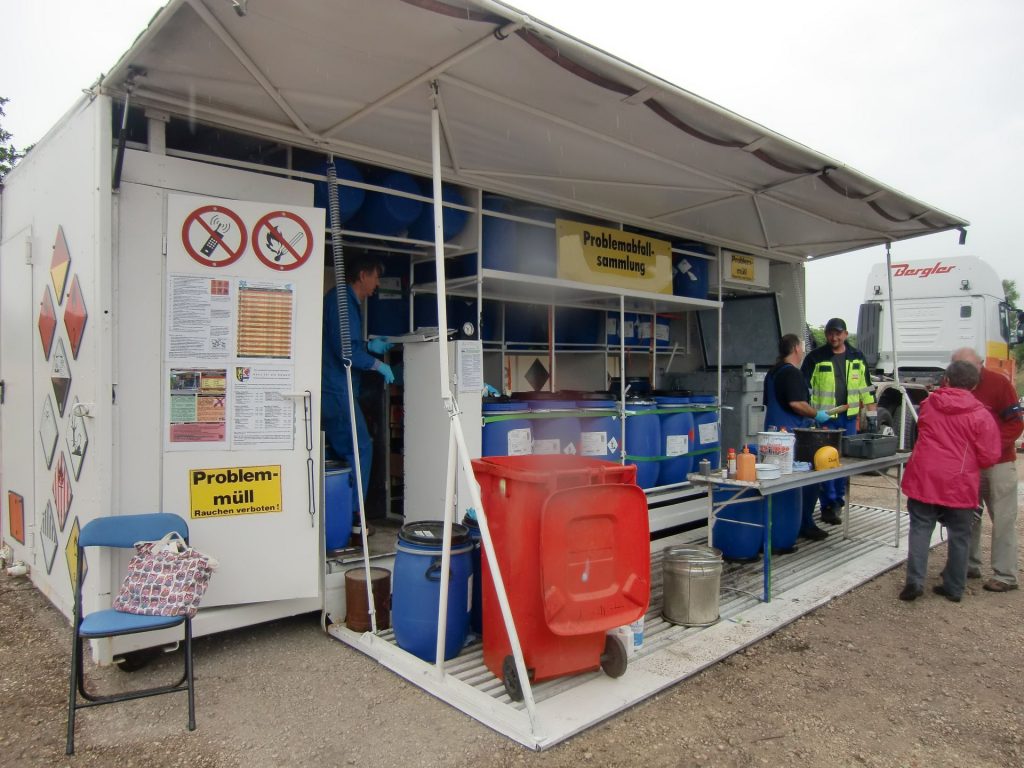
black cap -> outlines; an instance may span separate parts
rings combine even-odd
[[[825,332],[833,331],[834,330],[846,332],[847,328],[845,321],[840,318],[836,317],[828,320],[825,326]]]

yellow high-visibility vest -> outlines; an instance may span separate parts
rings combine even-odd
[[[858,359],[846,359],[846,369],[848,417],[857,415],[861,407],[876,402],[867,383],[868,379],[865,361]],[[810,383],[810,405],[816,409],[828,410],[842,404],[836,402],[836,387],[833,364],[830,358],[816,364],[812,372]]]

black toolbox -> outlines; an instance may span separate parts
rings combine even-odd
[[[842,436],[842,452],[844,456],[859,458],[876,458],[894,455],[896,451],[898,438],[894,435],[884,435],[872,433],[864,433],[851,436]]]

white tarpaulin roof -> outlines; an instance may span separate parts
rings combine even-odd
[[[429,173],[431,82],[437,83],[444,141],[442,160],[447,179],[777,259],[800,261],[964,226],[967,222],[902,194],[854,170],[538,22],[501,3],[475,0],[170,0],[99,87],[118,99],[132,86],[132,104],[159,108],[205,122],[413,171]]]

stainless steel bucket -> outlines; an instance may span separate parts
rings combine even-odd
[[[668,622],[689,626],[708,626],[719,621],[719,590],[723,564],[721,551],[715,548],[699,545],[680,545],[667,547],[663,553],[663,616]]]

